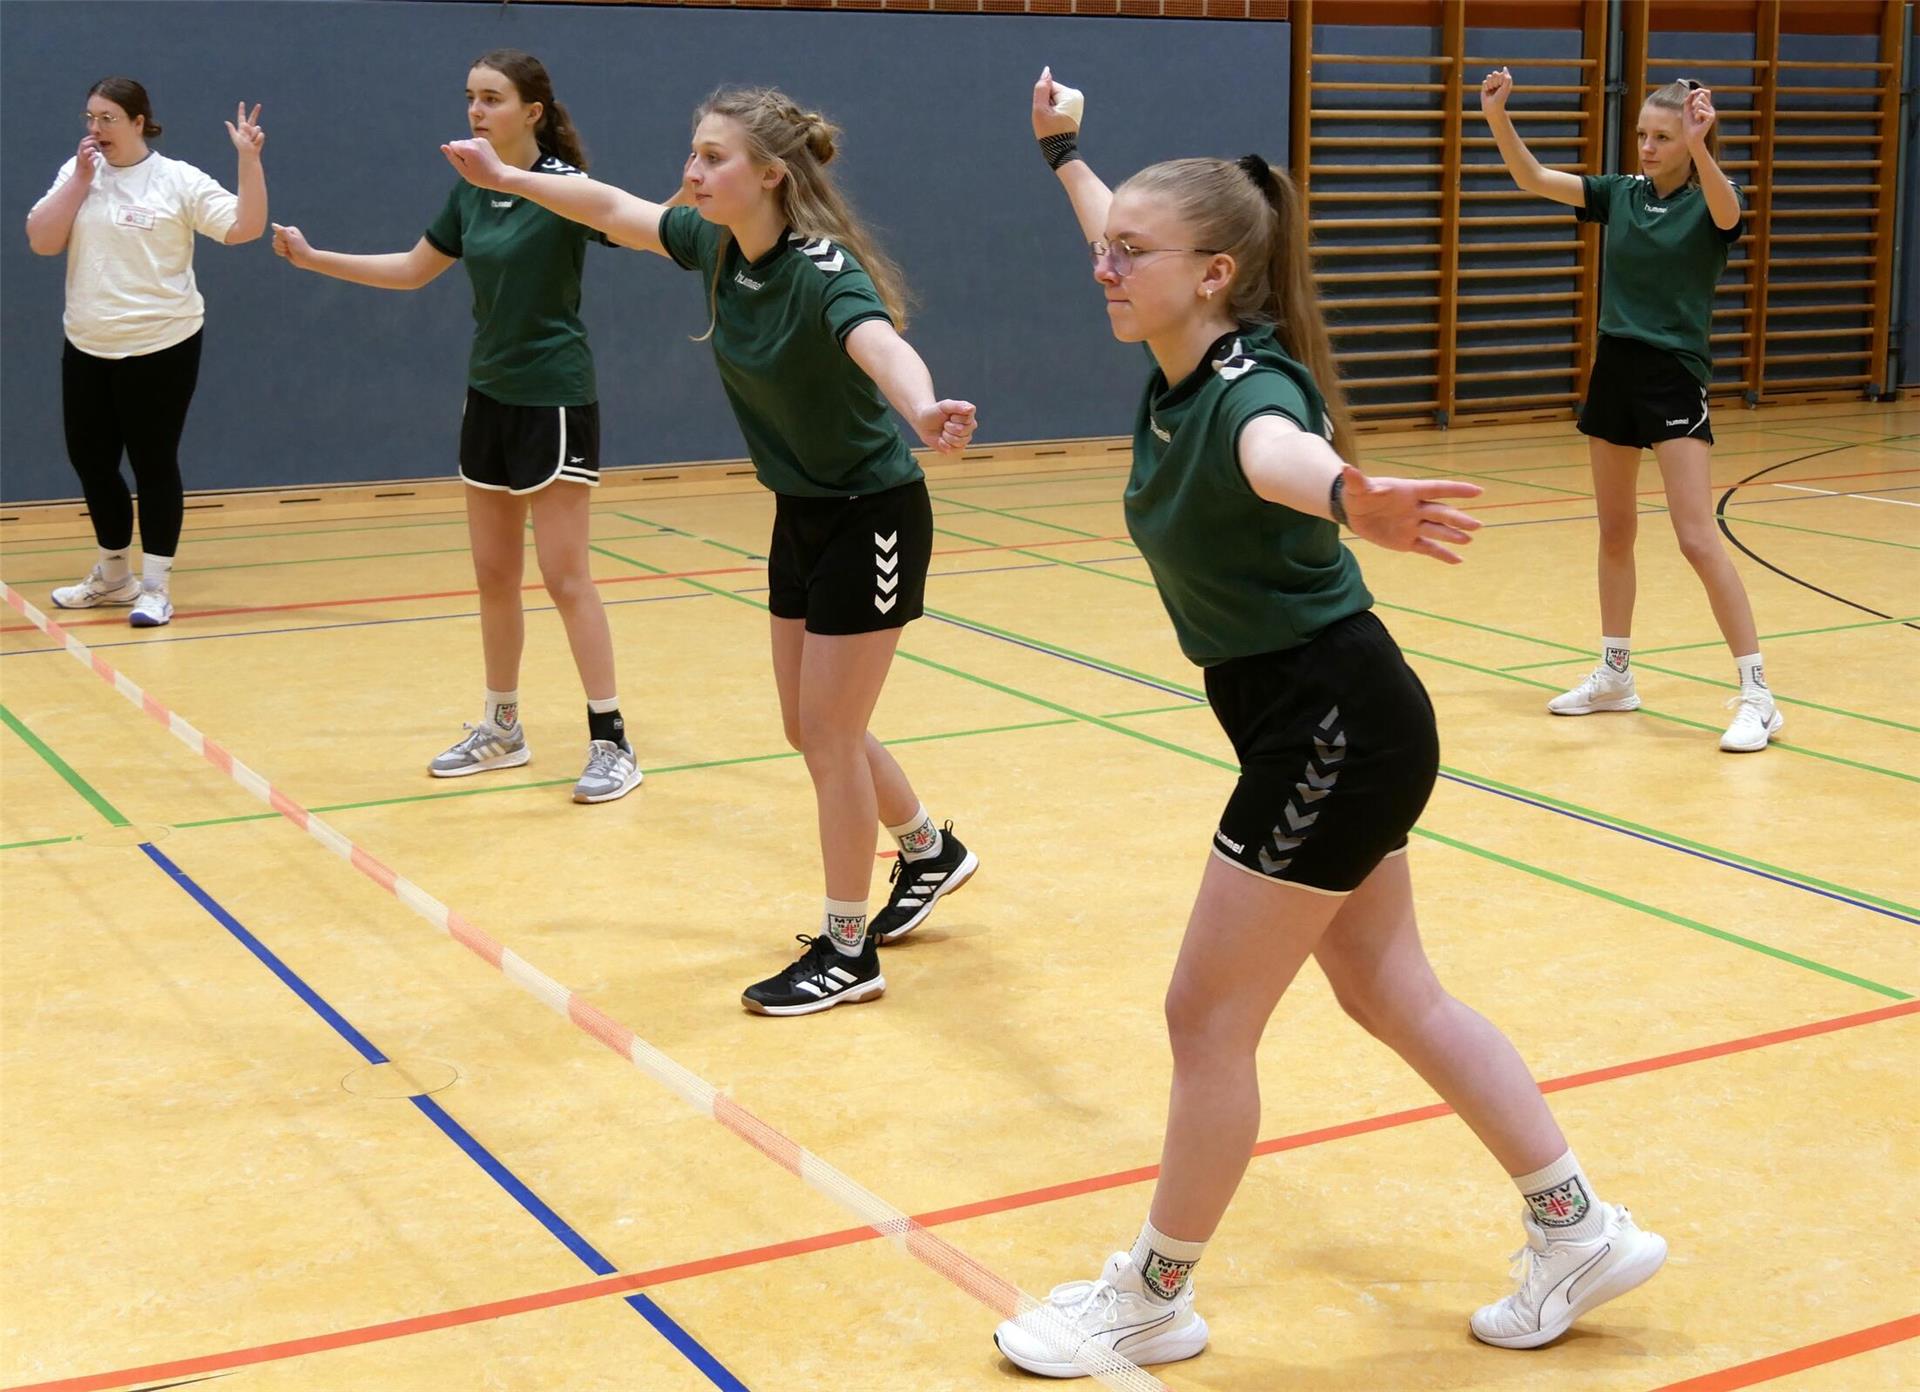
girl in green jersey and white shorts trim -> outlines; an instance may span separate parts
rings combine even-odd
[[[1588,436],[1599,532],[1600,661],[1582,684],[1548,702],[1550,712],[1571,716],[1638,709],[1640,703],[1630,667],[1630,633],[1636,590],[1637,477],[1642,448],[1651,448],[1661,469],[1670,519],[1682,552],[1707,591],[1715,620],[1736,659],[1739,693],[1727,702],[1736,712],[1719,745],[1728,752],[1762,751],[1784,724],[1767,684],[1750,601],[1717,529],[1711,502],[1710,333],[1714,287],[1743,228],[1739,192],[1715,161],[1718,139],[1710,90],[1683,79],[1650,92],[1638,116],[1639,175],[1584,177],[1542,167],[1527,149],[1506,110],[1514,79],[1504,67],[1483,80],[1482,109],[1508,170],[1520,188],[1575,208],[1581,219],[1608,226],[1597,352],[1578,428]]]
[[[622,798],[643,780],[619,710],[611,632],[589,565],[590,489],[598,484],[598,416],[593,364],[578,310],[587,231],[529,202],[491,199],[465,184],[456,184],[440,214],[410,252],[355,256],[313,248],[296,226],[275,226],[275,251],[294,265],[342,280],[389,290],[418,290],[461,260],[474,286],[476,326],[460,440],[460,463],[478,592],[486,683],[482,720],[428,766],[435,777],[455,777],[524,765],[532,756],[520,718],[519,671],[524,641],[522,581],[528,510],[542,579],[562,619],[588,699],[588,762],[572,793],[576,802],[597,803]],[[585,155],[579,137],[541,62],[526,53],[499,49],[478,59],[467,76],[469,128],[505,164],[584,182]]]

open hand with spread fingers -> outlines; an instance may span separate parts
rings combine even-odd
[[[1484,490],[1470,482],[1439,479],[1372,478],[1351,465],[1342,465],[1342,493],[1347,523],[1354,535],[1386,549],[1420,554],[1454,565],[1463,559],[1448,547],[1465,545],[1472,540],[1471,533],[1482,526],[1477,519],[1439,500],[1476,497]]]

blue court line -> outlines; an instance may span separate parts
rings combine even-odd
[[[615,1275],[619,1269],[588,1242],[429,1095],[414,1095],[407,1099],[541,1225],[596,1275]],[[386,1055],[150,841],[138,848],[368,1062],[376,1065],[390,1062]],[[638,1293],[625,1300],[716,1386],[731,1392],[748,1392],[747,1388],[650,1298]]]

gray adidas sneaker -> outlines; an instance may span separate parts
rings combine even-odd
[[[484,771],[522,766],[530,761],[531,753],[522,726],[517,722],[510,729],[502,729],[485,720],[478,724],[464,723],[467,735],[431,761],[429,771],[434,777],[460,777]]]
[[[578,803],[599,803],[619,799],[641,784],[644,776],[629,745],[596,739],[589,742],[587,764],[573,791],[573,800]]]

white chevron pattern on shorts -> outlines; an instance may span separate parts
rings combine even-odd
[[[875,608],[882,614],[890,612],[899,598],[896,592],[899,582],[897,545],[898,529],[884,536],[877,532],[872,535],[875,546],[876,582]]]

